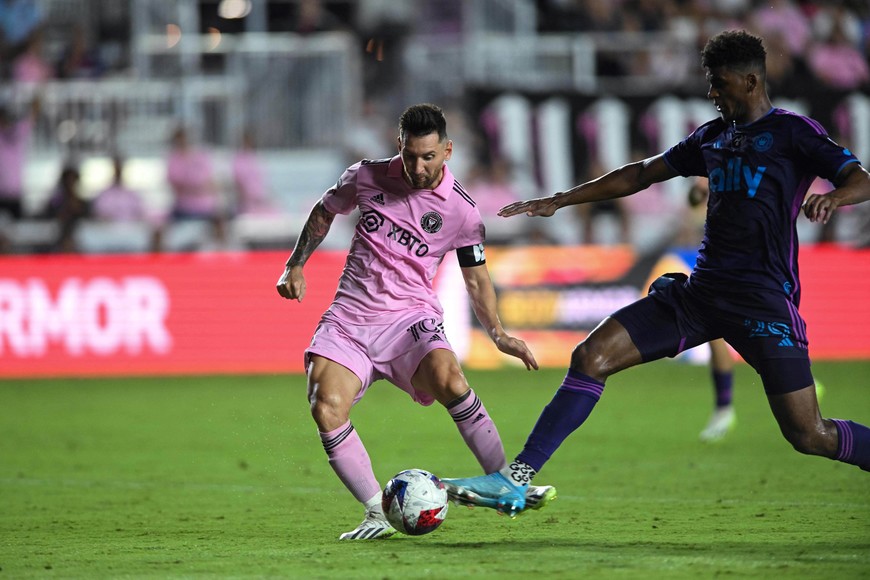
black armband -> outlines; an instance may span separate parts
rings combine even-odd
[[[481,265],[486,263],[485,254],[483,243],[475,244],[475,245],[458,248],[456,251],[457,256],[460,267],[472,267]]]

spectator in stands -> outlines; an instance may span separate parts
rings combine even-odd
[[[112,183],[95,197],[92,208],[93,216],[98,219],[108,221],[140,221],[146,219],[147,215],[143,201],[139,193],[127,187],[124,183],[123,177],[124,161],[120,156],[115,156],[113,160],[114,177]]]
[[[15,58],[12,64],[12,80],[20,83],[40,84],[54,77],[54,71],[44,55],[44,43],[42,30],[37,29],[26,41],[24,51]]]
[[[236,196],[235,210],[238,214],[268,214],[275,213],[276,209],[270,200],[266,175],[259,161],[255,145],[254,135],[250,130],[246,130],[243,135],[241,148],[235,154],[232,161],[232,173]]]
[[[112,159],[114,174],[112,183],[106,188],[97,194],[91,205],[91,217],[104,222],[137,224],[145,226],[151,230],[151,251],[160,251],[160,244],[159,229],[162,221],[148,210],[141,193],[127,186],[124,179],[125,160],[120,156],[116,156]]]
[[[190,144],[186,127],[178,126],[172,134],[167,162],[167,177],[173,196],[173,203],[170,218],[175,221],[202,220],[212,224],[215,241],[222,245],[226,240],[223,207],[214,176],[214,171],[211,157],[206,151]]]
[[[803,10],[792,0],[770,0],[757,7],[749,16],[749,23],[762,34],[769,43],[772,37],[778,37],[783,41],[781,48],[787,49],[787,54],[793,57],[800,57],[804,54],[811,39],[812,32],[809,19]]]
[[[75,235],[79,224],[89,213],[88,203],[82,198],[79,191],[80,179],[80,173],[76,165],[67,162],[63,167],[57,184],[51,194],[47,205],[41,217],[56,220],[58,227],[58,235],[53,247],[55,251],[69,253],[78,251]]]
[[[853,90],[863,87],[867,87],[870,82],[870,67],[865,56],[854,42],[847,36],[847,23],[848,13],[837,11],[832,14],[830,33],[822,40],[811,44],[807,52],[807,62],[814,76],[831,88],[839,90]]]
[[[20,219],[23,214],[23,170],[25,163],[25,159],[34,123],[40,109],[40,99],[37,97],[32,100],[28,114],[20,118],[16,118],[9,106],[0,102],[0,213],[6,213],[14,219]]]

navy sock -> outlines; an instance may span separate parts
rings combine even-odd
[[[527,464],[537,472],[552,455],[565,439],[586,420],[603,392],[604,384],[581,373],[569,369],[567,375],[551,401],[543,410],[522,451],[516,459]]]
[[[712,376],[715,392],[715,403],[717,409],[731,405],[732,399],[733,372],[720,372],[713,369]]]
[[[837,425],[838,437],[837,460],[857,466],[865,471],[870,471],[870,428],[854,422],[836,419],[831,419]]]

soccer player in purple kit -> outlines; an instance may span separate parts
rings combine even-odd
[[[801,211],[812,221],[827,222],[838,207],[870,200],[870,175],[850,151],[834,143],[815,120],[772,106],[765,87],[765,51],[762,39],[744,31],[726,31],[709,39],[700,56],[710,86],[707,95],[720,115],[662,154],[618,168],[601,177],[552,196],[509,204],[499,212],[504,217],[522,214],[546,217],[565,206],[626,196],[676,176],[708,176],[710,187],[704,239],[692,275],[658,279],[649,295],[609,316],[574,348],[566,378],[544,410],[515,460],[499,472],[475,478],[444,480],[450,496],[462,502],[489,507],[514,516],[525,508],[524,490],[564,440],[586,420],[601,395],[608,376],[637,364],[653,361],[722,337],[760,374],[771,409],[784,437],[801,453],[826,457],[870,470],[870,428],[851,421],[821,418],[811,372],[805,324],[798,311],[800,291],[796,221]],[[836,188],[826,195],[805,195],[816,175],[832,181]]]
[[[485,261],[483,223],[475,203],[446,166],[453,150],[442,109],[429,103],[406,108],[399,121],[398,155],[390,159],[364,160],[348,168],[312,209],[276,287],[283,298],[302,301],[306,288],[303,266],[327,234],[336,215],[359,209],[360,215],[334,300],[322,317],[305,355],[310,407],[331,467],[354,497],[365,506],[365,516],[360,526],[340,536],[342,540],[385,538],[395,533],[381,510],[381,487],[373,472],[370,458],[348,415],[374,381],[385,378],[425,406],[437,401],[449,411],[463,438],[486,474],[496,472],[507,464],[499,433],[483,404],[468,384],[444,331],[442,309],[431,283],[445,254],[455,250],[474,312],[499,350],[520,359],[529,370],[539,367],[525,342],[507,334],[498,319],[496,296]],[[551,486],[531,486],[523,504],[541,508],[557,493]]]

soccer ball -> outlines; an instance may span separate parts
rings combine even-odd
[[[418,469],[408,469],[397,474],[386,484],[382,496],[382,507],[388,521],[396,530],[409,535],[421,535],[429,533],[438,528],[446,517],[448,506],[448,496],[444,485],[434,474]]]

